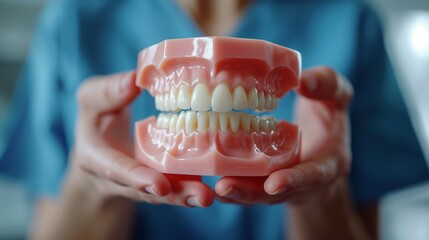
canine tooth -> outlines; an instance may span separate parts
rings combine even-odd
[[[160,94],[158,102],[159,106],[159,110],[163,111],[165,110],[164,105],[164,97],[165,96],[161,95]]]
[[[219,122],[218,119],[218,114],[214,112],[209,112],[209,122],[210,130],[213,131],[219,130],[218,129]]]
[[[191,99],[191,109],[195,111],[208,111],[210,108],[211,104],[210,100],[211,100],[209,91],[206,85],[204,84],[197,84],[193,91]]]
[[[183,112],[181,112],[178,117],[176,125],[176,132],[178,132],[185,127],[185,113]]]
[[[265,97],[265,109],[270,109],[272,100],[271,94],[267,94]]]
[[[248,103],[249,107],[253,110],[257,110],[256,109],[258,105],[258,93],[256,89],[257,88],[253,88],[249,91],[248,96]]]
[[[178,89],[173,85],[171,88],[169,95],[170,93],[170,109],[173,111],[177,110],[177,103],[178,93]]]
[[[189,109],[191,104],[191,90],[189,86],[183,83],[179,89],[178,96],[178,100],[177,104],[180,109]]]
[[[252,115],[250,117],[250,121],[252,129],[256,132],[259,132],[259,120],[256,116]]]
[[[232,97],[230,92],[226,84],[222,83],[218,85],[217,85],[213,92],[212,99],[212,110],[216,112],[228,112],[232,110]]]
[[[197,115],[197,119],[198,131],[201,132],[205,132],[207,130],[209,123],[209,116],[207,112],[198,112]]]
[[[229,124],[230,128],[233,133],[237,133],[239,129],[240,118],[240,114],[237,112],[230,112],[229,115]]]
[[[240,116],[240,124],[242,129],[247,133],[250,131],[250,118],[248,114],[246,113],[241,113]]]
[[[228,113],[222,112],[220,113],[219,114],[219,122],[220,128],[222,132],[226,132],[228,128]]]
[[[265,106],[265,96],[264,92],[260,91],[262,92],[259,92],[258,97],[258,105],[257,109],[259,110],[263,110]]]
[[[196,112],[192,111],[187,111],[186,114],[186,121],[185,126],[186,134],[189,135],[193,132],[195,131],[197,125],[197,121]]]
[[[170,117],[169,126],[169,130],[170,132],[174,132],[176,129],[177,120],[178,116],[177,114],[173,114],[171,118]]]
[[[169,111],[170,109],[170,97],[168,93],[164,95],[164,107],[166,111]]]
[[[234,89],[233,96],[233,107],[234,109],[243,110],[247,108],[248,107],[248,103],[247,96],[242,86],[238,86]]]
[[[259,127],[262,131],[267,132],[269,131],[269,127],[268,120],[269,119],[263,118],[259,120]]]

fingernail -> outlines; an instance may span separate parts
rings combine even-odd
[[[196,196],[191,196],[186,199],[186,204],[190,207],[202,207],[202,205],[198,200]]]
[[[240,198],[242,195],[241,191],[234,187],[230,187],[227,191],[221,194],[220,196],[227,198],[234,199]]]
[[[145,192],[155,195],[159,197],[159,193],[158,195],[153,188],[153,186],[148,186],[144,188]]]
[[[271,195],[277,195],[282,194],[287,192],[288,188],[286,187],[281,187],[271,193]]]

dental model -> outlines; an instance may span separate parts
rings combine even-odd
[[[300,54],[293,50],[260,40],[217,37],[167,40],[143,50],[139,55],[136,84],[141,88],[147,90],[155,99],[155,108],[162,112],[157,118],[151,117],[136,123],[135,130],[135,156],[147,166],[165,173],[193,175],[250,176],[265,176],[279,169],[290,167],[299,161],[300,133],[298,126],[282,121],[277,122],[273,117],[248,114],[249,110],[260,112],[271,111],[277,107],[279,98],[297,86],[301,67]]]

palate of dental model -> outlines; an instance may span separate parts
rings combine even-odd
[[[299,127],[283,120],[277,121],[270,115],[259,116],[242,111],[270,112],[278,107],[278,99],[297,86],[301,66],[299,52],[260,40],[217,37],[198,38],[168,40],[145,49],[139,54],[136,85],[148,91],[155,99],[155,108],[161,112],[157,118],[152,117],[136,123],[135,132],[135,156],[147,166],[165,173],[200,175],[265,176],[276,170],[294,165],[299,161],[300,137]]]

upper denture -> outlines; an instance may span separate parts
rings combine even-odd
[[[169,40],[148,48],[140,53],[137,72],[137,85],[148,90],[156,99],[158,109],[162,111],[174,111],[178,109],[190,109],[198,111],[206,111],[210,110],[226,112],[232,109],[241,110],[248,108],[255,110],[264,111],[275,108],[277,99],[281,97],[288,91],[297,86],[300,72],[300,54],[293,50],[260,40],[248,40],[229,38],[211,37],[209,38],[181,39]],[[193,97],[201,99],[201,102],[192,101]],[[221,102],[217,102],[218,97],[222,97]]]

